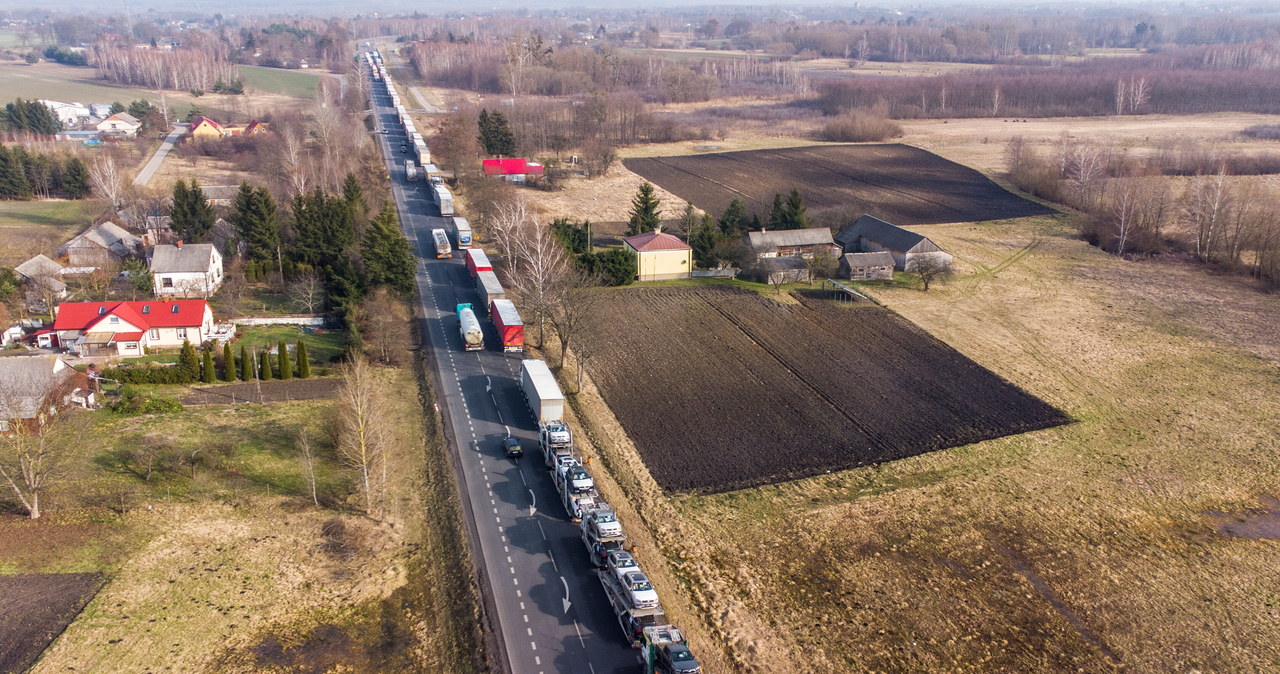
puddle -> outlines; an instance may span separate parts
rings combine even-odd
[[[1218,512],[1205,513],[1215,522],[1217,533],[1253,540],[1280,540],[1280,499],[1269,496],[1264,496],[1259,499],[1263,508],[1235,515]]]

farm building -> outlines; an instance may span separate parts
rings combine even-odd
[[[119,265],[124,259],[139,256],[142,252],[142,239],[109,220],[91,227],[75,237],[59,248],[58,255],[67,255],[71,267],[113,267]]]
[[[221,139],[225,134],[224,126],[207,117],[201,116],[191,120],[188,132],[188,136],[193,140],[212,140]]]
[[[892,254],[886,251],[877,252],[847,253],[841,257],[839,265],[839,277],[854,280],[892,280],[895,261]]]
[[[806,282],[812,280],[812,273],[804,259],[797,256],[769,257],[759,259],[748,265],[743,275],[755,281],[773,284]]]
[[[141,123],[134,117],[125,112],[122,112],[111,115],[96,125],[97,130],[101,132],[131,137],[135,136],[137,132],[141,127]]]
[[[897,226],[865,213],[853,223],[839,232],[834,238],[845,253],[872,252],[885,251],[892,255],[896,269],[909,272],[915,270],[918,261],[928,258],[938,259],[950,267],[953,258],[926,237]]]
[[[835,244],[829,228],[809,228],[805,229],[748,232],[747,242],[757,259],[781,257],[795,257],[810,258],[824,256],[833,259],[841,254],[841,248]]]
[[[518,183],[525,183],[528,176],[538,176],[544,174],[544,167],[537,163],[529,161],[523,158],[507,158],[503,159],[486,159],[482,161],[483,172],[485,176],[500,176],[509,182]]]
[[[50,414],[55,414],[73,405],[88,406],[93,404],[93,395],[88,389],[88,379],[60,357],[47,355],[22,355],[16,356],[0,357],[0,435],[15,432],[20,424],[30,429],[43,425]]]
[[[636,256],[637,281],[652,281],[689,278],[693,266],[691,247],[676,237],[657,230],[623,239],[625,248]]]

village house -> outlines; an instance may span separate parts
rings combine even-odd
[[[825,257],[833,260],[841,254],[841,248],[834,243],[830,228],[806,228],[802,229],[750,232],[746,235],[747,243],[757,259],[784,257],[798,257],[809,259],[816,257]]]
[[[544,167],[540,164],[521,158],[509,158],[505,159],[489,159],[481,160],[484,176],[499,176],[511,183],[526,183],[529,176],[539,176],[544,174]]]
[[[58,305],[52,330],[53,337],[49,346],[64,348],[83,356],[102,356],[106,355],[139,356],[148,348],[177,348],[187,341],[199,345],[210,339],[216,329],[211,308],[206,300],[163,300],[147,301],[71,302]]]
[[[636,257],[637,281],[650,281],[689,278],[693,267],[691,247],[676,237],[658,230],[625,238],[623,247]]]
[[[838,273],[839,277],[852,280],[892,280],[895,263],[893,255],[886,251],[851,253],[844,254],[840,260]]]
[[[884,251],[890,253],[894,260],[894,267],[900,271],[913,272],[921,261],[928,259],[950,266],[952,262],[952,256],[925,237],[865,213],[853,223],[839,232],[835,237],[845,253],[870,252]]]
[[[89,228],[69,241],[58,249],[57,255],[68,257],[70,266],[75,267],[104,268],[115,268],[128,258],[141,256],[143,249],[142,239],[116,224],[109,221],[105,221]]]
[[[30,431],[43,425],[52,416],[74,405],[85,407],[94,405],[94,396],[90,389],[88,379],[60,357],[48,355],[20,355],[0,357],[0,434],[11,434],[18,430],[21,423]]]
[[[191,120],[188,132],[188,137],[193,140],[218,140],[224,137],[224,130],[222,125],[208,117],[200,116]]]
[[[214,293],[223,281],[223,259],[216,246],[212,243],[186,244],[179,240],[173,245],[163,244],[155,246],[151,253],[149,264],[153,277],[153,291],[157,297],[208,297]]]
[[[141,122],[131,115],[127,113],[122,112],[111,115],[96,125],[97,130],[103,133],[118,135],[129,137],[134,137],[141,126]]]

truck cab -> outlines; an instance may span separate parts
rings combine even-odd
[[[686,645],[677,643],[660,645],[656,651],[654,666],[655,671],[665,674],[701,674],[700,664]]]

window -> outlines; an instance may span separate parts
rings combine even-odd
[[[178,314],[180,309],[179,305],[175,303],[172,307],[171,309],[171,313],[174,314]]]
[[[149,338],[152,340],[159,340],[160,336],[159,330],[154,328],[149,330]]]
[[[98,315],[104,315],[106,312],[106,307],[104,306],[100,306],[98,310]]]
[[[170,288],[174,287],[173,279],[170,277],[162,277],[162,287],[166,288]]]
[[[150,313],[150,305],[143,305],[141,313],[145,315]]]
[[[124,344],[124,349],[128,351],[136,351],[138,348],[138,344],[135,342],[129,342]]]
[[[176,337],[179,339],[187,339],[187,328],[176,328]]]
[[[112,316],[108,317],[108,322],[111,324],[119,324],[120,321],[118,316]]]

